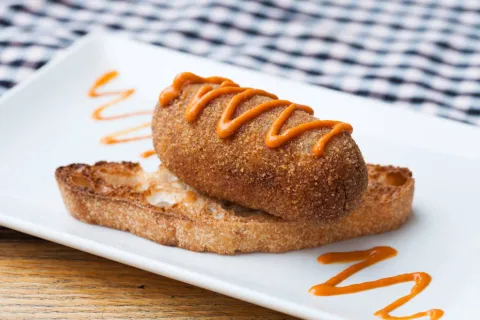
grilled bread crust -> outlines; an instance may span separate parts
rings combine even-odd
[[[403,224],[411,214],[414,189],[414,180],[409,169],[389,166],[368,165],[368,189],[356,209],[346,216],[334,221],[288,221],[266,213],[219,201],[202,194],[186,185],[161,165],[157,173],[146,174],[137,163],[124,162],[118,163],[99,162],[92,166],[84,164],[73,164],[57,169],[55,175],[65,204],[73,217],[85,222],[130,232],[164,245],[175,246],[194,251],[213,252],[220,254],[233,254],[237,252],[281,252],[319,246],[349,238],[386,232],[397,228]]]

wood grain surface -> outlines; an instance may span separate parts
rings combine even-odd
[[[190,319],[194,318],[211,319],[294,319],[288,316],[222,295],[121,264],[73,249],[11,230],[0,227],[0,319],[163,319]]]

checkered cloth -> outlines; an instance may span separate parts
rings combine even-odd
[[[115,32],[124,33],[135,39],[237,65],[362,96],[372,97],[445,117],[480,125],[480,0],[470,2],[439,0],[320,0],[281,0],[259,1],[223,0],[108,1],[104,0],[22,1],[0,0],[0,93],[26,78],[50,59],[58,51],[66,47],[93,28],[105,28]]]

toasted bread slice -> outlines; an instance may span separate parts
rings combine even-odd
[[[380,233],[396,229],[406,221],[411,213],[414,188],[414,180],[409,169],[389,166],[368,165],[369,179],[368,190],[360,206],[346,217],[330,222],[287,221],[260,211],[255,211],[213,199],[200,194],[179,180],[162,165],[156,173],[145,173],[137,163],[124,162],[120,163],[99,162],[94,165],[76,164],[58,168],[56,172],[56,178],[66,206],[73,216],[81,221],[126,231],[165,245],[181,247],[193,251],[207,251],[222,254],[233,254],[237,252],[282,252],[318,246],[358,236]]]

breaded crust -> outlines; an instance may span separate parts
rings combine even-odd
[[[305,220],[330,221],[344,216],[358,205],[367,187],[367,170],[362,154],[349,133],[343,133],[333,138],[328,145],[323,156],[315,157],[312,153],[312,148],[321,136],[327,133],[330,129],[319,129],[307,132],[278,148],[272,149],[266,146],[265,139],[268,129],[284,108],[280,107],[266,112],[244,125],[230,138],[222,139],[217,135],[216,128],[222,112],[234,95],[223,95],[212,101],[202,112],[196,122],[190,123],[185,120],[185,109],[193,96],[202,85],[186,85],[181,96],[166,107],[157,105],[152,124],[154,146],[157,154],[168,169],[189,185],[212,197],[223,199],[248,207],[264,211],[287,220]],[[317,119],[304,111],[296,110],[281,131]],[[257,95],[247,100],[238,108],[236,116],[272,98]]]
[[[56,169],[56,178],[66,207],[75,218],[88,223],[95,224],[126,231],[165,245],[176,246],[194,251],[205,251],[223,254],[233,254],[237,252],[281,252],[319,246],[354,237],[386,232],[397,228],[407,220],[411,213],[414,188],[414,182],[411,172],[405,168],[400,168],[368,165],[369,181],[368,190],[358,207],[347,216],[336,221],[326,222],[286,221],[265,213],[223,203],[198,193],[180,181],[162,166],[157,173],[150,175],[145,174],[138,164],[126,162],[120,163],[111,163],[101,162],[92,166],[81,164],[74,164]]]

